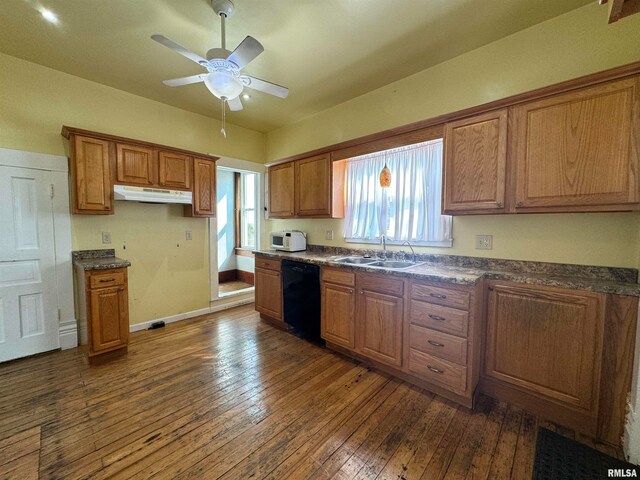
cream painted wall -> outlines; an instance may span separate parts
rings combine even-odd
[[[214,119],[189,112],[16,58],[0,53],[0,146],[20,150],[54,154],[65,154],[60,130],[63,124],[80,128],[133,138],[200,152],[226,156],[263,163],[265,136],[261,133],[232,125],[227,125],[228,139],[223,139],[220,134],[220,122]]]
[[[209,251],[207,219],[183,217],[181,205],[152,205],[133,202],[115,202],[115,215],[109,216],[74,215],[72,225],[73,249],[90,249],[115,248],[117,256],[130,260],[132,264],[129,270],[129,289],[130,323],[133,324],[208,307],[209,303]],[[102,244],[101,232],[111,232],[112,244],[108,245]],[[192,241],[185,241],[186,230],[192,231]]]
[[[611,25],[606,24],[607,9],[594,3],[475,50],[285,127],[267,134],[267,157],[269,161],[457,110],[627,63],[640,60],[640,14]],[[454,248],[419,249],[427,252],[599,265],[640,267],[640,214],[603,213],[599,214],[516,215],[455,217],[453,225]],[[266,223],[268,229],[296,228],[308,231],[310,243],[342,245],[342,220],[273,220]],[[476,234],[490,234],[494,236],[494,250],[475,250],[473,241]],[[324,240],[325,230],[334,229],[334,242]]]
[[[502,215],[455,217],[453,229],[453,248],[427,247],[415,248],[419,252],[495,258],[500,258],[607,266],[638,267],[640,236],[638,229],[640,222],[640,212],[632,213],[521,215]],[[310,244],[372,249],[379,249],[379,245],[348,243],[344,241],[342,232],[344,221],[340,219],[326,220],[309,219],[299,220],[273,220],[267,222],[272,230],[297,229],[307,232]],[[474,243],[476,234],[493,235],[493,250],[475,250]],[[325,230],[334,230],[334,241],[325,240]],[[401,250],[410,251],[408,247],[388,246],[389,250]]]
[[[263,163],[265,138],[263,134],[231,125],[227,126],[228,140],[220,138],[218,121],[140,97],[12,57],[0,53],[0,147],[54,154],[65,154],[65,145],[59,131],[63,124],[197,151]],[[180,206],[150,205],[116,202],[114,216],[72,216],[73,250],[111,247],[101,243],[101,231],[110,231],[118,255],[133,262],[129,273],[130,289],[130,320],[132,324],[208,307],[210,298],[209,242],[207,219],[184,218]],[[185,230],[192,230],[193,241],[185,241]]]

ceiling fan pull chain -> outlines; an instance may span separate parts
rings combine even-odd
[[[221,100],[222,106],[222,124],[221,133],[226,140],[227,137],[225,128],[226,122],[226,116],[225,112],[226,112],[225,106],[226,102],[226,98],[223,97]]]

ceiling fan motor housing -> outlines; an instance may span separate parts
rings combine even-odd
[[[230,18],[233,14],[235,10],[234,4],[229,0],[211,0],[211,5],[213,9],[218,16],[223,15],[227,16],[225,18]]]

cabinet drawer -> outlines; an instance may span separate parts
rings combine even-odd
[[[364,291],[369,291],[396,296],[403,296],[404,290],[404,280],[385,274],[358,274],[358,288],[361,294]]]
[[[350,286],[355,286],[355,273],[346,270],[327,268],[322,268],[322,281],[341,285]]]
[[[466,337],[468,329],[468,312],[441,306],[417,300],[411,300],[409,318],[411,324],[417,325],[462,337]]]
[[[261,256],[255,256],[255,267],[278,271],[282,270],[281,269],[281,260],[279,259],[266,258]]]
[[[469,293],[467,292],[429,285],[423,284],[412,284],[411,297],[413,299],[421,300],[445,306],[467,310],[469,307]]]
[[[90,276],[90,289],[110,287],[124,285],[125,281],[125,271],[110,271],[112,272],[98,273],[92,273]]]
[[[447,389],[461,395],[465,394],[466,388],[467,367],[458,365],[432,356],[421,352],[414,349],[410,349],[409,360],[409,370],[413,373],[426,380],[442,386]]]
[[[410,347],[433,356],[453,362],[464,366],[467,362],[467,340],[444,333],[411,324],[410,329]]]

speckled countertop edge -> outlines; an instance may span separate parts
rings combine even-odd
[[[559,268],[555,269],[552,274],[496,270],[471,269],[428,262],[418,266],[403,270],[393,270],[381,268],[374,268],[358,265],[348,265],[336,262],[336,259],[345,256],[344,254],[327,253],[315,250],[314,251],[294,252],[287,252],[271,250],[259,250],[254,253],[276,258],[287,259],[309,263],[338,267],[362,272],[383,273],[401,277],[463,285],[473,285],[484,279],[509,281],[526,284],[553,286],[563,288],[621,295],[640,296],[640,284],[631,282],[621,282],[610,279],[593,278],[570,275],[565,276],[556,274]],[[574,270],[569,268],[569,273]]]
[[[131,266],[130,261],[116,257],[115,256],[115,249],[101,249],[97,250],[85,250],[72,252],[72,256],[74,264],[80,267],[84,270],[103,270],[117,268],[125,268]]]

